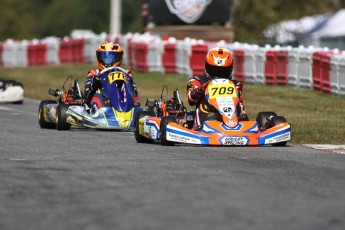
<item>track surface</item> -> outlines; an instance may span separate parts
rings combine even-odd
[[[0,229],[51,230],[84,229],[197,229],[264,229],[345,229],[345,155],[290,144],[286,147],[204,147],[180,145],[169,147],[136,143],[133,133],[114,131],[97,131],[82,129],[62,131],[40,129],[37,120],[38,101],[26,99],[23,105],[0,104],[0,170],[1,174],[0,191]]]

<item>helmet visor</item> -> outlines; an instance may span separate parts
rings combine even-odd
[[[102,64],[107,67],[110,67],[114,65],[114,63],[118,62],[122,60],[123,52],[119,52],[105,51],[106,52],[102,51],[104,52],[97,52],[97,60]]]
[[[231,76],[233,66],[229,66],[225,67],[221,66],[215,66],[211,65],[206,62],[205,65],[206,72],[208,73],[211,79],[220,78],[230,78]]]

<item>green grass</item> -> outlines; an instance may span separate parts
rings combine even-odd
[[[245,84],[243,94],[247,113],[251,120],[255,120],[256,116],[259,111],[273,111],[282,116],[286,117],[287,121],[292,124],[292,143],[301,144],[345,144],[345,99],[308,90],[301,90],[285,86],[276,86]],[[45,66],[22,68],[0,68],[0,78],[9,79],[13,79],[23,83],[25,88],[25,97],[39,100],[46,99],[56,99],[48,94],[48,88],[60,88],[67,77],[71,75],[74,79],[78,79],[81,84],[82,90],[85,78],[89,69],[95,68],[95,65],[85,64],[73,64],[69,65],[61,65]],[[185,104],[187,106],[185,94],[188,77],[177,74],[164,74],[155,72],[151,73],[144,73],[132,71],[133,75],[137,83],[141,102],[144,108],[146,98],[152,98],[156,99],[160,98],[163,86],[167,84],[169,92],[163,91],[163,99],[167,99],[171,97],[174,89],[178,89]]]

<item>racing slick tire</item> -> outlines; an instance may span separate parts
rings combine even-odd
[[[279,124],[284,123],[286,122],[286,118],[282,116],[277,116],[273,118],[272,121],[273,124],[271,125],[275,126]],[[287,142],[286,140],[285,142],[281,142],[273,144],[271,145],[276,146],[286,146]]]
[[[167,117],[162,117],[160,125],[161,137],[160,135],[161,145],[164,146],[171,146],[175,145],[175,142],[168,141],[166,138],[166,129],[167,125],[169,122],[173,122],[176,123],[176,120],[174,116],[165,116]]]
[[[275,117],[278,115],[274,112],[268,111],[270,112],[259,112],[256,118],[257,123],[260,130],[265,130],[274,126],[272,123],[272,120],[267,119],[271,117],[271,116]]]
[[[137,114],[134,121],[134,132],[135,138],[138,143],[152,143],[155,141],[147,138],[143,136],[139,133],[139,120],[144,117],[146,116],[155,117],[155,113],[152,111],[142,111],[138,113]]]
[[[38,114],[38,122],[41,128],[50,129],[55,129],[57,124],[53,123],[46,122],[44,115],[44,107],[48,104],[56,104],[56,101],[52,100],[42,100],[39,105]]]
[[[69,105],[63,104],[64,103],[59,103],[59,105],[57,107],[56,125],[57,130],[69,130],[71,125],[68,123],[67,122],[67,113],[66,113],[68,109]]]

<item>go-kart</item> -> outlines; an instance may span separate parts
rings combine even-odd
[[[169,113],[166,103],[159,100],[148,99],[146,104],[148,109],[138,114],[135,120],[135,128],[134,133],[136,141],[140,143],[146,143],[159,142],[163,145],[173,145],[176,143],[181,143],[205,145],[236,145],[251,146],[264,145],[285,146],[291,138],[291,127],[283,116],[279,116],[274,112],[258,112],[256,119],[251,121],[247,116],[243,119],[240,115],[240,109],[239,100],[235,85],[231,80],[225,79],[214,79],[205,85],[205,98],[208,103],[209,111],[205,120],[201,128],[197,129],[193,127],[194,114],[193,111],[187,111],[179,97],[174,96],[171,101],[176,101]],[[174,95],[178,95],[175,89]]]
[[[22,104],[24,99],[24,89],[23,84],[14,80],[6,80],[0,79],[0,103],[5,103]]]
[[[101,129],[130,130],[134,130],[134,116],[143,109],[135,105],[134,99],[135,95],[133,85],[129,82],[130,77],[126,71],[119,67],[111,67],[101,71],[98,77],[102,84],[102,90],[98,93],[102,95],[104,106],[92,111],[88,111],[85,107],[80,88],[77,82],[75,82],[75,86],[70,90],[72,93],[71,100],[68,100],[68,93],[63,90],[59,90],[58,93],[53,93],[59,97],[58,105],[45,102],[45,104],[40,105],[39,116],[40,125],[44,127],[48,123],[52,123],[59,130],[66,130],[70,129],[71,125],[88,128]],[[53,92],[55,90],[49,90]]]
[[[38,114],[38,121],[41,128],[51,129],[66,130],[70,128],[71,124],[67,121],[68,118],[70,122],[74,122],[69,116],[67,119],[67,111],[69,106],[74,105],[83,105],[82,92],[80,88],[77,80],[74,80],[73,86],[72,83],[73,79],[70,75],[65,81],[61,88],[62,89],[58,89],[50,88],[47,93],[57,98],[57,100],[42,100],[39,105]],[[70,84],[67,90],[65,85],[69,80]]]

